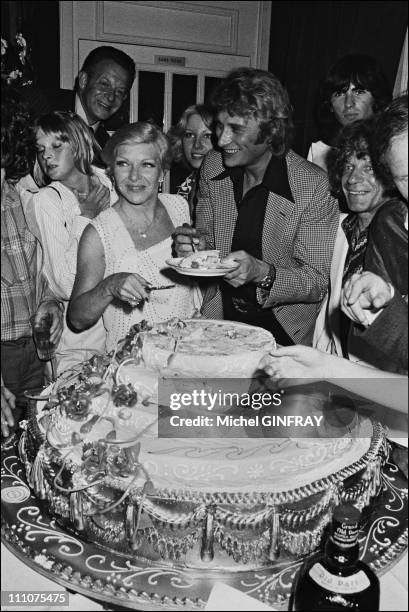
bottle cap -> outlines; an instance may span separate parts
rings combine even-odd
[[[357,541],[359,532],[360,512],[358,509],[351,505],[343,504],[345,505],[340,505],[335,508],[333,516],[332,533],[331,538],[334,543],[344,548],[348,548],[354,546]]]

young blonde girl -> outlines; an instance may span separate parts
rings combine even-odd
[[[38,184],[44,186],[33,197],[34,212],[39,229],[44,253],[44,271],[54,294],[68,305],[76,273],[78,243],[83,231],[90,221],[117,199],[110,180],[104,171],[93,165],[94,153],[98,147],[91,130],[80,117],[73,113],[57,111],[43,116],[36,121],[35,128],[37,158],[35,177]],[[89,357],[92,352],[102,351],[104,345],[105,331],[101,320],[90,328],[79,334],[71,331],[66,322],[57,353],[58,372],[62,372]]]

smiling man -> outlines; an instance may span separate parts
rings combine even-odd
[[[389,207],[394,202],[391,198],[392,190],[382,182],[379,171],[373,164],[370,152],[370,141],[375,125],[374,120],[358,121],[344,127],[328,157],[329,178],[333,192],[348,208],[349,214],[343,216],[338,230],[331,267],[329,297],[324,303],[316,324],[313,343],[315,348],[354,360],[370,363],[360,339],[355,335],[350,320],[340,311],[342,285],[363,272],[367,256],[366,252],[370,227],[377,212],[383,207]]]
[[[113,47],[103,46],[92,50],[85,60],[76,82],[76,89],[75,112],[84,119],[93,130],[99,144],[102,149],[110,137],[103,123],[117,113],[128,96],[135,78],[135,63],[127,54]]]
[[[377,213],[371,223],[363,273],[353,275],[343,288],[342,307],[345,314],[355,322],[354,333],[361,339],[365,360],[383,370],[400,373],[407,373],[408,369],[408,210],[407,206],[408,192],[408,98],[406,93],[398,97],[377,117],[374,130],[370,133],[373,137],[371,152],[375,167],[385,185],[399,189],[402,200],[397,198],[391,199]]]
[[[212,318],[226,318],[264,327],[273,333],[280,344],[311,343],[314,324],[320,304],[327,290],[329,270],[339,213],[337,202],[330,195],[327,177],[321,170],[300,157],[289,148],[293,132],[292,109],[287,92],[275,76],[269,72],[248,68],[241,68],[230,73],[215,92],[213,102],[217,112],[216,132],[219,151],[210,152],[203,163],[199,188],[197,212],[197,228],[207,235],[198,240],[193,229],[177,228],[174,244],[179,255],[187,254],[191,249],[192,240],[201,248],[220,249],[221,255],[235,261],[237,265],[221,282],[208,287],[204,295],[203,315]]]
[[[63,89],[56,90],[52,89],[23,88],[23,95],[31,111],[32,115],[36,118],[57,110],[66,111],[75,111],[92,129],[99,146],[103,148],[110,136],[108,129],[113,131],[119,128],[124,121],[122,115],[123,105],[127,100],[135,78],[136,69],[134,61],[125,53],[120,50],[110,46],[102,46],[94,49],[88,54],[76,79],[74,91]],[[106,124],[109,120],[110,126],[107,130]]]

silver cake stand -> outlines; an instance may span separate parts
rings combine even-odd
[[[204,607],[214,583],[221,581],[261,601],[286,610],[295,575],[302,561],[286,556],[281,557],[266,569],[243,571],[194,570],[183,566],[155,563],[135,555],[128,556],[94,543],[84,541],[75,534],[62,529],[48,513],[45,505],[33,495],[27,484],[24,468],[17,453],[17,439],[15,434],[2,447],[1,480],[2,540],[11,552],[32,569],[70,590],[113,606],[141,610],[198,610]],[[407,520],[408,514],[407,479],[391,459],[382,469],[382,491],[363,516],[364,522],[360,536],[361,558],[379,574],[385,573],[407,549]],[[392,442],[392,450],[398,447]]]

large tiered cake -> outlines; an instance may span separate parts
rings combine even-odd
[[[381,427],[368,421],[357,422],[348,434],[338,438],[173,438],[158,438],[158,407],[152,400],[154,393],[153,375],[140,369],[139,358],[143,355],[148,365],[181,371],[184,375],[251,376],[262,355],[274,346],[274,339],[266,331],[230,322],[194,320],[161,325],[152,330],[144,326],[133,330],[113,356],[97,356],[85,363],[76,379],[59,388],[47,401],[41,402],[33,409],[20,442],[20,453],[25,463],[29,483],[39,497],[47,501],[50,510],[66,528],[74,530],[85,538],[132,556],[195,567],[235,569],[266,566],[282,552],[293,555],[305,554],[317,546],[334,507],[339,500],[350,501],[364,507],[377,492],[381,464],[385,457],[385,441]],[[133,378],[135,384],[122,382]]]

